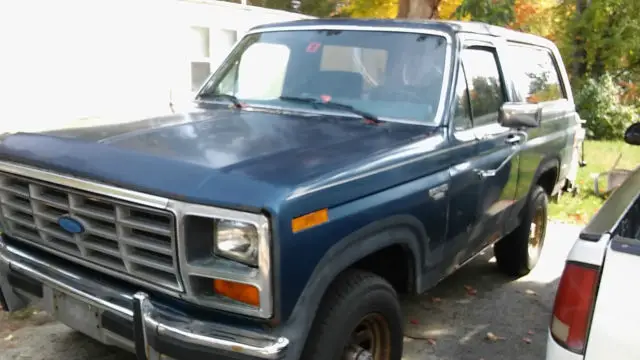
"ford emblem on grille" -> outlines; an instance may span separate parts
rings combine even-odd
[[[57,222],[60,227],[67,232],[73,234],[79,234],[83,232],[84,231],[84,227],[81,222],[69,216],[63,216],[59,218]]]

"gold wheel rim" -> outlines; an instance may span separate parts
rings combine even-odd
[[[374,314],[369,314],[363,317],[351,333],[349,343],[345,349],[343,359],[346,360],[389,360],[391,352],[391,335],[389,326],[387,320],[381,315],[376,313]]]
[[[538,208],[531,223],[530,228],[528,244],[528,250],[529,258],[533,259],[537,258],[540,254],[546,230],[546,223],[545,214],[542,208]]]

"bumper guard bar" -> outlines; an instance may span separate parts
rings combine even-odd
[[[81,274],[77,271],[60,264],[38,258],[11,245],[5,244],[0,236],[0,297],[6,310],[13,311],[27,306],[31,301],[20,292],[15,290],[9,279],[9,273],[16,273],[38,282],[43,286],[56,290],[102,311],[111,313],[133,325],[133,349],[138,359],[160,359],[160,353],[153,347],[161,342],[177,344],[177,348],[198,349],[199,354],[205,353],[219,356],[224,359],[226,353],[233,358],[244,357],[248,359],[282,359],[290,342],[285,337],[273,337],[247,330],[191,318],[180,312],[173,312],[164,305],[156,306],[147,293],[141,292],[130,292],[118,287]],[[163,352],[164,355],[175,357],[173,353]],[[177,351],[179,357],[182,351]]]

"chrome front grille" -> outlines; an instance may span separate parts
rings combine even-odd
[[[100,267],[104,266],[119,273],[127,274],[140,280],[171,289],[181,291],[182,287],[178,275],[178,265],[176,251],[175,217],[170,212],[132,204],[102,196],[0,172],[0,216],[6,232],[9,236],[73,256],[70,259],[82,259]],[[83,225],[84,231],[74,234],[65,231],[58,224],[58,220],[66,214]]]

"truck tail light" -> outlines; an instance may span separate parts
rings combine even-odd
[[[597,286],[599,270],[588,265],[575,263],[567,263],[563,272],[555,300],[550,327],[551,334],[557,342],[575,353],[584,354],[587,335],[590,324],[590,320],[595,298],[595,293]]]

